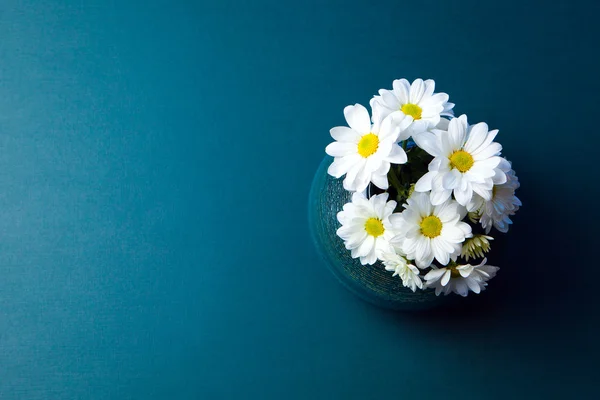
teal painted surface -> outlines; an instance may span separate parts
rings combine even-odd
[[[426,2],[386,1],[373,5],[355,1],[219,1],[3,0],[0,7],[0,399],[353,399],[376,398],[462,399],[553,398],[598,398],[595,380],[598,328],[595,249],[598,223],[597,112],[600,83],[597,72],[598,3],[578,1]],[[344,289],[330,274],[311,243],[306,215],[309,186],[329,142],[328,129],[343,123],[342,107],[368,99],[398,77],[435,79],[439,89],[449,93],[457,111],[500,130],[499,139],[520,176],[522,207],[510,236],[498,240],[510,250],[494,254],[491,261],[502,268],[484,295],[469,297],[460,310],[412,315],[393,313],[369,305]]]

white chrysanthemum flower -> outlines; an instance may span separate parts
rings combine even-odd
[[[409,260],[414,260],[419,268],[429,267],[434,258],[443,265],[449,264],[450,259],[455,260],[461,251],[461,245],[465,239],[472,236],[471,228],[467,223],[460,221],[466,216],[466,209],[453,200],[449,199],[436,207],[432,205],[428,194],[415,192],[407,201],[406,208],[401,214],[394,214],[390,219],[392,226],[399,234],[392,239],[392,245],[401,247]]]
[[[492,190],[492,198],[487,201],[475,193],[467,208],[477,215],[478,220],[488,234],[493,226],[501,232],[506,233],[512,223],[510,217],[516,213],[522,204],[520,200],[515,196],[515,192],[520,186],[520,184],[514,170],[512,170],[511,163],[502,157],[501,162],[495,171],[497,175],[503,174],[507,180],[503,183],[495,185]]]
[[[397,204],[395,201],[387,201],[388,193],[379,194],[367,199],[362,193],[354,192],[351,203],[346,203],[341,211],[337,215],[338,220],[342,225],[336,232],[343,239],[346,249],[351,250],[352,258],[359,258],[362,265],[375,263],[382,253],[389,253],[394,251],[389,241],[396,235],[389,220]]]
[[[475,192],[487,201],[492,199],[492,189],[494,185],[506,182],[506,175],[497,168],[502,159],[499,155],[502,148],[500,144],[493,141],[498,132],[497,130],[489,131],[486,123],[479,123],[472,126],[468,126],[466,114],[450,121],[448,131],[437,130],[421,133],[418,145],[430,154],[435,157],[428,166],[429,172],[419,179],[415,186],[416,192],[424,192],[431,191],[431,202],[435,205],[442,204],[453,194],[459,204],[466,206],[472,201]]]
[[[336,141],[326,147],[327,154],[333,156],[334,160],[328,170],[329,174],[337,178],[346,175],[343,183],[345,190],[363,192],[371,182],[381,189],[388,189],[388,183],[387,174],[390,168],[390,164],[403,164],[407,162],[407,156],[404,150],[397,144],[400,133],[408,127],[412,121],[411,117],[391,117],[372,124],[368,111],[360,104],[345,107],[344,114],[349,127],[335,127],[330,130],[331,135]]]
[[[382,253],[381,259],[387,271],[392,271],[394,272],[392,276],[400,276],[404,287],[410,288],[414,293],[417,288],[422,289],[423,285],[422,281],[419,275],[419,270],[413,265],[408,262],[405,257],[395,253]]]
[[[393,90],[387,90],[383,89],[379,90],[379,96],[374,96],[370,103],[373,110],[373,114],[374,120],[378,119],[382,119],[393,113],[399,113],[413,117],[414,121],[409,130],[414,139],[420,133],[434,127],[442,128],[446,125],[448,120],[441,118],[441,116],[453,116],[453,110],[454,104],[448,102],[449,96],[445,93],[434,93],[435,87],[435,83],[432,79],[427,80],[417,79],[411,84],[405,79],[393,80]]]
[[[426,281],[425,288],[434,288],[436,296],[443,292],[446,295],[453,292],[464,297],[468,295],[469,290],[477,294],[484,290],[487,285],[487,282],[495,276],[499,268],[494,266],[486,265],[487,259],[485,259],[478,265],[457,265],[431,270],[424,278]]]
[[[507,233],[509,228],[512,223],[510,216],[515,214],[523,203],[515,196],[515,192],[520,186],[518,179],[512,169],[506,173],[507,181],[503,184],[497,185],[493,187],[492,196],[491,200],[484,202],[480,222],[486,233],[490,232],[493,225],[499,232]]]

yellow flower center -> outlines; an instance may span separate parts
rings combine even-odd
[[[436,216],[432,215],[424,218],[423,219],[420,224],[421,231],[424,236],[431,238],[435,238],[441,234],[442,226],[442,221]]]
[[[384,233],[385,229],[381,220],[376,218],[370,218],[366,221],[365,225],[365,229],[367,233],[368,234],[375,237],[381,236]]]
[[[362,157],[366,158],[374,154],[377,150],[379,145],[379,141],[378,136],[372,133],[368,133],[361,138],[358,144],[358,152]]]
[[[466,172],[474,165],[474,160],[472,156],[467,152],[463,150],[458,150],[451,155],[450,160],[451,167],[458,169],[462,173]]]
[[[415,104],[408,103],[403,105],[402,104],[401,110],[405,115],[409,115],[413,117],[414,120],[418,120],[421,119],[422,112],[422,108],[419,106]]]

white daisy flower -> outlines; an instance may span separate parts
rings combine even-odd
[[[411,84],[405,79],[393,80],[393,90],[387,90],[383,89],[379,90],[379,96],[374,96],[370,103],[373,110],[374,119],[380,118],[382,119],[393,113],[400,113],[412,117],[414,121],[409,130],[414,139],[418,134],[431,128],[436,128],[442,121],[442,126],[448,122],[440,116],[445,116],[452,117],[454,104],[448,102],[449,96],[445,93],[434,93],[435,83],[432,79],[427,80],[417,79]]]
[[[461,244],[467,238],[472,236],[471,227],[467,223],[460,221],[466,216],[466,209],[453,200],[449,199],[437,206],[432,205],[428,194],[415,192],[407,201],[406,208],[401,214],[394,214],[390,220],[393,228],[399,234],[391,240],[393,246],[399,245],[409,260],[414,260],[419,268],[429,267],[434,258],[443,265],[449,264],[450,259],[455,260],[461,251]]]
[[[502,175],[506,177],[506,182],[494,185],[492,192],[492,198],[487,201],[475,193],[473,199],[466,208],[473,211],[472,215],[476,215],[478,220],[488,234],[493,226],[501,232],[506,233],[512,223],[510,216],[515,214],[522,204],[520,200],[515,195],[515,191],[521,186],[508,160],[502,158],[500,164],[495,170],[497,176]]]
[[[500,232],[507,233],[509,228],[512,223],[510,216],[515,214],[523,203],[515,196],[515,192],[520,186],[520,184],[514,170],[510,169],[506,174],[508,180],[504,183],[493,187],[491,200],[485,201],[481,210],[481,214],[480,223],[488,234],[493,226]]]
[[[423,277],[426,281],[425,287],[430,288],[435,288],[435,295],[442,293],[446,295],[453,292],[464,297],[468,295],[469,290],[477,294],[484,290],[487,285],[487,282],[495,276],[499,268],[494,266],[486,265],[487,259],[485,259],[478,265],[455,265],[443,268],[433,269]]]
[[[466,206],[472,201],[474,192],[487,201],[491,200],[493,185],[506,182],[506,175],[498,167],[503,159],[498,156],[502,148],[501,144],[493,142],[498,130],[488,131],[488,125],[482,122],[472,126],[468,126],[466,114],[450,121],[448,131],[435,130],[431,132],[423,132],[420,136],[419,146],[435,157],[428,166],[429,172],[420,178],[415,187],[416,192],[424,192],[431,191],[431,202],[435,205],[442,204],[453,194],[459,204]]]
[[[375,263],[382,253],[390,253],[394,251],[389,241],[396,234],[389,220],[397,204],[395,201],[387,201],[388,193],[377,194],[368,199],[361,193],[354,192],[351,203],[346,203],[341,211],[337,215],[338,220],[342,225],[337,231],[337,235],[343,239],[346,249],[351,250],[351,258],[359,258],[362,265]]]
[[[422,289],[423,285],[422,281],[419,275],[419,270],[413,265],[408,262],[405,257],[395,253],[382,253],[381,259],[387,271],[394,271],[393,276],[400,276],[404,287],[410,288],[414,293],[417,288]]]
[[[402,147],[397,144],[400,133],[408,127],[412,121],[411,117],[399,117],[387,118],[372,125],[368,111],[360,104],[345,107],[344,114],[349,127],[335,127],[330,130],[330,134],[336,141],[326,147],[326,153],[335,158],[327,172],[336,178],[346,175],[343,183],[345,190],[363,192],[371,182],[383,190],[388,188],[387,174],[390,168],[390,164],[403,164],[407,162],[407,156]]]

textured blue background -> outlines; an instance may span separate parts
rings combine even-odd
[[[476,399],[597,397],[595,354],[598,350],[597,266],[598,190],[598,3],[578,1],[388,1],[370,5],[357,1],[180,1],[2,0],[0,4],[0,399],[193,399],[420,398]],[[306,205],[311,178],[323,156],[329,128],[343,123],[342,107],[359,101],[366,104],[375,91],[399,77],[432,77],[472,122],[484,120],[501,131],[499,138],[521,177],[523,206],[512,233],[504,242],[511,250],[492,258],[502,269],[489,291],[454,310],[417,315],[393,314],[361,302],[336,282],[317,255],[308,235]]]

